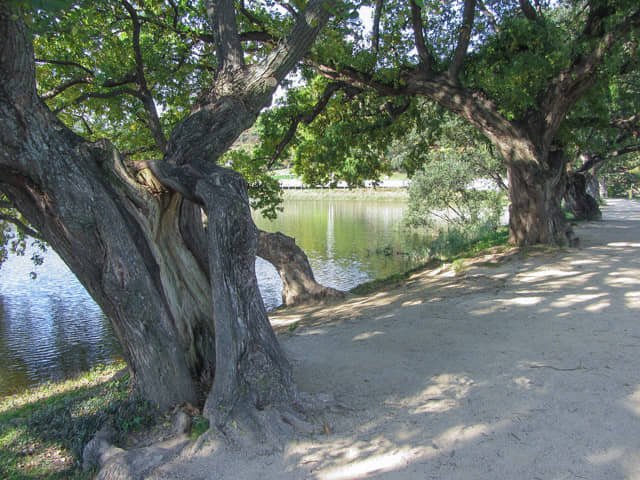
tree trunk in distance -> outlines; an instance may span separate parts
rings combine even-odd
[[[578,242],[561,208],[561,200],[565,188],[566,176],[563,163],[551,171],[540,168],[536,162],[528,161],[512,161],[507,164],[510,188],[509,192],[511,203],[509,210],[510,242],[522,246],[534,245],[538,243],[577,246]]]
[[[303,250],[295,243],[295,239],[280,232],[272,233],[260,230],[259,235],[257,255],[269,262],[275,267],[279,274],[283,284],[282,296],[283,304],[288,306],[302,303],[318,301],[331,298],[345,298],[345,293],[335,289],[321,285],[316,281],[307,257]]]
[[[570,212],[579,220],[600,220],[602,216],[598,203],[594,197],[587,192],[588,182],[588,174],[573,172],[568,175],[566,191],[564,195],[565,205]]]

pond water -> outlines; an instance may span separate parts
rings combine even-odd
[[[295,238],[297,243],[307,254],[317,281],[321,284],[343,290],[347,290],[367,281],[403,272],[416,265],[409,254],[423,239],[406,235],[398,228],[406,206],[403,201],[339,200],[329,199],[311,200],[287,200],[284,205],[284,212],[274,222],[255,216],[254,221],[260,229],[273,232],[279,231]],[[280,306],[282,285],[276,270],[268,262],[257,258],[257,270],[261,291],[268,310]]]
[[[0,396],[21,391],[26,387],[46,381],[62,379],[87,370],[96,363],[107,362],[119,357],[119,349],[108,322],[101,310],[66,266],[54,252],[48,251],[43,265],[35,269],[28,255],[22,257],[10,256],[0,269]],[[37,270],[37,278],[32,280],[29,273]]]
[[[119,357],[119,349],[105,316],[62,261],[51,251],[46,254],[45,264],[35,269],[28,255],[21,257],[11,256],[0,269],[0,396],[18,392],[29,386],[49,380],[61,379],[86,370],[97,363],[109,361]],[[405,207],[403,202],[388,202],[340,200],[286,200],[283,214],[273,223],[256,216],[256,222],[260,228],[270,231],[280,231],[295,238],[308,255],[317,280],[322,284],[346,290],[366,281],[405,271],[413,266],[410,258],[402,253],[412,250],[412,240],[404,237],[397,228]],[[281,283],[274,267],[258,258],[256,268],[262,295],[269,310],[281,304]],[[34,269],[38,277],[32,281],[29,273]]]

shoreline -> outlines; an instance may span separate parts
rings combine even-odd
[[[407,188],[360,188],[348,189],[344,188],[324,189],[283,189],[283,200],[306,200],[325,199],[348,200],[370,200],[374,199],[377,201],[406,201],[409,197]]]

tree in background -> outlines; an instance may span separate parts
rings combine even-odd
[[[638,178],[633,172],[640,164],[638,152],[640,152],[640,126],[638,113],[640,94],[640,78],[637,71],[637,59],[634,64],[629,63],[618,69],[624,73],[610,76],[598,84],[567,119],[566,138],[567,149],[573,156],[565,197],[565,203],[570,212],[577,218],[590,220],[600,218],[601,214],[598,205],[601,189],[614,196],[627,195],[630,188],[638,185]],[[637,49],[637,44],[631,46]],[[637,58],[637,52],[632,58]],[[614,62],[619,59],[610,59]]]
[[[359,104],[366,119],[374,110],[362,98],[376,98],[378,120],[409,113],[416,96],[428,98],[473,125],[491,144],[494,152],[503,158],[508,172],[510,205],[510,240],[519,245],[574,242],[573,234],[561,209],[567,178],[568,153],[563,138],[565,122],[574,108],[600,80],[623,71],[632,59],[640,16],[636,2],[537,2],[535,7],[527,0],[516,3],[463,1],[451,3],[412,0],[391,3],[379,0],[369,2],[373,24],[369,38],[355,34],[343,36],[346,25],[323,34],[326,39],[309,56],[302,77],[319,84],[313,74],[328,79],[322,95],[316,95],[315,106],[307,109],[301,118],[321,118],[317,111],[337,102]],[[332,158],[332,153],[319,151],[321,158]],[[351,117],[347,120],[354,125],[358,121]],[[325,168],[326,161],[316,168]]]
[[[504,194],[507,189],[504,179],[506,169],[501,159],[493,155],[486,139],[467,123],[435,104],[424,105],[424,119],[417,128],[404,138],[411,139],[406,150],[394,154],[394,161],[399,163],[411,176],[412,180],[409,190],[409,198],[406,222],[411,227],[425,227],[433,231],[453,228],[460,232],[466,231],[471,238],[483,231],[497,229],[505,207]],[[428,119],[438,117],[437,123]]]
[[[313,0],[287,11],[270,8],[269,3],[253,2],[251,10],[230,0],[180,1],[135,3],[105,0],[80,3],[56,12],[40,10],[22,13],[5,3],[0,6],[0,153],[2,208],[18,209],[27,224],[59,254],[109,318],[141,394],[162,408],[184,403],[202,405],[212,424],[222,428],[232,419],[255,430],[270,431],[290,415],[298,397],[291,369],[270,327],[253,270],[259,234],[251,219],[246,183],[240,175],[217,164],[218,159],[271,101],[273,91],[308,50],[334,10],[335,1]]]

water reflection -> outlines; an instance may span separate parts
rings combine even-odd
[[[0,395],[11,394],[43,381],[65,378],[86,370],[99,362],[110,361],[119,356],[119,348],[105,316],[74,276],[54,253],[48,253],[45,265],[38,269],[38,279],[31,280],[28,273],[34,268],[28,257],[10,257],[0,272]]]
[[[404,202],[385,202],[323,199],[319,200],[287,200],[284,205],[284,212],[274,222],[255,216],[256,224],[262,229],[273,232],[280,231],[295,238],[297,243],[307,254],[317,280],[321,283],[338,289],[347,290],[364,282],[402,272],[416,265],[408,253],[425,239],[406,236],[398,227],[405,208]],[[268,309],[276,308],[281,302],[281,283],[276,271],[268,263],[258,259],[256,266],[262,294]]]

